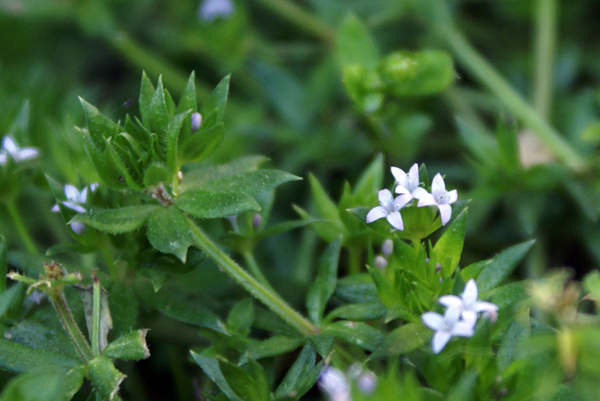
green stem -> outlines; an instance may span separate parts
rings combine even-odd
[[[89,344],[82,333],[74,319],[69,309],[65,298],[62,289],[56,289],[56,292],[49,293],[49,298],[53,306],[57,313],[63,327],[71,339],[83,363],[86,363],[94,357]]]
[[[537,111],[541,118],[547,119],[550,111],[552,96],[552,82],[554,57],[556,38],[557,12],[558,7],[557,0],[537,0],[534,12],[536,19],[536,32],[534,44],[535,48],[535,82],[534,103]]]
[[[256,1],[269,9],[305,32],[331,45],[334,43],[335,32],[330,27],[316,18],[296,4],[288,0],[254,0]]]
[[[93,281],[93,299],[92,306],[93,310],[92,323],[91,345],[92,351],[95,356],[100,355],[99,339],[100,333],[100,321],[101,299],[101,288],[99,279],[96,277],[94,272],[92,273]]]
[[[520,96],[503,78],[486,59],[482,57],[458,31],[449,25],[436,25],[441,40],[445,41],[465,68],[482,84],[494,93],[512,113],[522,120],[525,124],[532,128],[539,138],[560,160],[573,167],[579,169],[583,167],[585,163],[584,158]]]
[[[102,246],[101,251],[108,269],[112,282],[118,282],[120,278],[119,279],[119,274],[115,265],[113,256],[110,250],[109,245],[108,237],[106,235],[106,240],[104,246]]]
[[[250,250],[245,250],[241,253],[247,265],[249,270],[258,281],[269,290],[274,291],[270,284],[268,282],[266,278],[263,274],[254,257]]]
[[[199,249],[203,251],[222,269],[239,284],[247,290],[275,313],[304,335],[314,335],[319,333],[319,329],[291,307],[276,294],[264,286],[241,267],[219,248],[192,220],[188,218],[188,222],[191,230],[191,234],[195,244]]]
[[[9,200],[6,204],[9,213],[25,247],[30,253],[39,253],[35,245],[33,240],[28,233],[20,214],[13,200]]]

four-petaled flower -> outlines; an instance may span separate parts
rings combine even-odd
[[[19,148],[19,147],[12,137],[8,136],[5,136],[2,142],[2,149],[0,152],[0,164],[7,164],[9,155],[16,163],[23,161],[29,160],[35,158],[39,155],[38,149],[30,147]]]
[[[430,206],[435,206],[439,209],[442,223],[443,226],[449,221],[452,213],[452,209],[450,205],[457,200],[457,190],[446,191],[445,184],[442,177],[439,173],[433,178],[431,189],[431,193],[426,193],[420,198],[417,207]]]
[[[400,211],[411,199],[411,196],[405,194],[394,198],[391,192],[387,189],[384,189],[378,192],[378,197],[380,205],[370,210],[366,218],[366,222],[370,223],[379,219],[385,217],[392,226],[398,230],[403,230],[403,223]]]
[[[82,189],[81,193],[75,186],[69,184],[65,185],[64,191],[67,201],[60,201],[64,206],[79,213],[85,213],[86,209],[80,204],[85,204],[87,201],[88,193],[94,192],[98,185],[96,182]],[[70,225],[74,232],[81,235],[85,229],[85,225],[80,222],[72,222]],[[51,210],[53,212],[59,212],[59,207],[56,203]]]
[[[493,303],[482,301],[478,301],[478,289],[474,280],[470,279],[467,283],[460,297],[453,295],[445,295],[439,298],[439,303],[449,308],[458,310],[464,320],[475,321],[478,313],[483,312],[484,316],[488,316],[492,322],[496,322],[498,307]]]
[[[391,172],[398,184],[395,189],[395,192],[399,194],[405,194],[410,195],[410,199],[418,199],[427,194],[427,191],[423,188],[419,186],[419,169],[416,162],[410,169],[407,175],[402,169],[395,167],[391,167]]]
[[[439,353],[453,336],[471,337],[474,333],[474,328],[475,320],[461,319],[461,311],[454,308],[448,308],[444,314],[444,316],[434,312],[427,312],[422,315],[421,319],[425,325],[435,331],[433,338],[432,345],[433,351],[435,354]]]

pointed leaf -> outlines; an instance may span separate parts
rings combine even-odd
[[[205,130],[201,130],[183,139],[179,148],[178,156],[181,162],[197,162],[202,160],[209,156],[218,146],[222,142],[225,132],[223,123],[219,123]]]
[[[203,356],[192,351],[190,351],[192,357],[198,364],[206,374],[223,392],[231,401],[244,401],[244,399],[237,395],[230,386],[221,369],[219,363],[216,359]]]
[[[185,264],[188,248],[193,242],[189,227],[187,220],[179,208],[173,205],[166,208],[161,208],[155,209],[148,219],[147,230],[148,239],[151,245],[160,252],[172,254],[179,258]]]
[[[379,60],[379,54],[377,46],[366,27],[353,15],[349,15],[342,24],[338,32],[337,41],[337,51],[341,66],[353,65],[357,64],[369,69],[375,69]]]
[[[222,120],[228,95],[230,78],[230,75],[228,75],[221,80],[221,81],[213,91],[209,97],[202,106],[201,111],[201,116],[206,116],[212,112],[216,111],[217,115],[217,121],[219,124]]]
[[[334,292],[337,280],[337,274],[341,245],[341,241],[337,240],[329,245],[325,250],[320,259],[316,278],[313,284],[308,291],[306,303],[309,317],[315,324],[320,325],[323,317],[324,310],[328,300]]]
[[[436,255],[437,262],[441,264],[443,271],[443,277],[447,277],[451,276],[457,267],[460,260],[463,248],[466,230],[467,209],[465,208],[460,214],[453,219],[452,223],[448,225],[443,234],[434,247],[434,251]]]
[[[190,215],[201,218],[215,218],[232,216],[251,211],[260,212],[260,205],[256,202],[252,196],[244,193],[238,193],[214,192],[202,190],[188,190],[177,197],[175,201],[175,205]]]
[[[494,288],[508,277],[513,271],[524,257],[531,247],[535,242],[535,240],[531,240],[526,242],[513,246],[503,251],[494,257],[491,263],[485,266],[485,267],[479,275],[476,280],[477,285],[480,293],[484,293]]]
[[[193,189],[198,189],[215,192],[234,192],[243,193],[251,195],[257,195],[263,192],[273,189],[282,184],[290,181],[301,180],[301,178],[286,172],[278,170],[259,169],[234,175],[230,175],[201,184]]]
[[[107,140],[104,155],[104,160],[106,161],[106,165],[110,165],[118,171],[120,179],[126,182],[129,187],[138,191],[143,189],[142,184],[136,175],[134,171],[135,168],[132,163],[129,163],[127,156],[117,151],[111,140]]]
[[[305,341],[305,339],[283,335],[275,335],[263,341],[254,344],[248,347],[245,352],[246,359],[258,359],[275,356],[290,352],[301,346]]]
[[[180,113],[190,109],[194,112],[198,112],[197,104],[197,100],[195,86],[195,73],[193,70],[189,78],[181,97],[176,111]]]
[[[106,139],[116,134],[118,130],[118,125],[114,122],[105,116],[95,107],[80,97],[79,99],[85,114],[87,126],[91,141],[95,147],[101,151],[105,150],[104,149]]]
[[[166,145],[166,162],[167,166],[172,170],[170,171],[175,171],[177,167],[177,148],[181,130],[184,122],[188,116],[191,112],[191,109],[183,112],[176,115],[170,122],[167,128],[165,133]]]
[[[314,175],[310,174],[309,177],[309,181],[311,189],[312,198],[316,208],[321,216],[331,221],[333,225],[341,231],[345,231],[344,227],[339,217],[338,210],[336,205],[327,194],[325,190]]]
[[[75,221],[79,221],[101,231],[113,234],[118,234],[135,230],[143,226],[146,222],[150,214],[161,207],[157,205],[139,205],[135,206],[128,206],[115,209],[93,209],[86,213],[76,215],[69,223]]]
[[[129,360],[140,360],[150,357],[150,353],[146,343],[146,336],[148,329],[134,330],[120,337],[108,344],[102,353],[105,356],[118,359]]]
[[[375,302],[371,303],[365,303],[344,305],[335,309],[327,316],[327,320],[332,320],[336,318],[341,318],[353,321],[366,321],[380,318],[384,316],[387,309],[383,303],[379,302]]]
[[[67,401],[71,399],[81,386],[83,381],[83,376],[82,369],[77,368],[69,371],[64,371],[60,369],[44,370],[21,374],[9,382],[3,390],[0,399],[3,401],[35,401],[46,400]]]
[[[323,332],[324,333],[332,335],[337,338],[365,349],[369,351],[375,351],[383,341],[385,337],[381,332],[373,327],[361,322],[339,321],[327,325]]]
[[[237,303],[229,313],[226,325],[228,332],[234,334],[238,334],[245,337],[249,334],[250,328],[253,322],[254,316],[253,303],[251,298],[248,298]]]
[[[375,359],[395,357],[408,354],[418,349],[427,343],[431,335],[431,330],[423,324],[419,322],[420,323],[409,323],[402,326],[389,333],[372,355],[372,358]]]
[[[6,282],[5,278],[7,273],[7,250],[6,241],[4,237],[0,234],[0,291],[0,295],[5,291],[6,287]],[[0,309],[0,317],[3,315]],[[1,305],[0,308],[1,310]]]
[[[315,366],[316,356],[314,349],[307,343],[302,350],[295,361],[290,368],[274,393],[274,399],[281,399],[287,396],[291,398],[299,399],[303,394],[298,394],[299,386],[301,382],[301,378],[306,376],[313,368]]]
[[[159,76],[156,89],[151,99],[150,104],[149,127],[151,131],[160,134],[167,127],[169,120],[169,115],[165,99],[165,94],[162,81],[162,76]],[[161,145],[165,146],[165,141],[161,141]]]
[[[31,348],[2,338],[0,338],[0,369],[4,369],[16,372],[25,372],[34,370],[38,370],[40,366],[59,367],[69,369],[77,368],[80,364],[77,360],[69,358],[54,352]]]
[[[115,368],[111,360],[103,355],[99,355],[90,361],[87,366],[89,374],[89,378],[96,392],[104,399],[111,401],[114,400],[122,382],[127,376]]]
[[[151,116],[151,103],[155,90],[154,86],[144,71],[142,75],[141,87],[139,101],[140,112],[142,120],[145,125],[150,126]]]
[[[372,194],[376,194],[383,186],[384,170],[383,155],[379,154],[367,167],[362,173],[355,186],[354,193],[357,196],[362,199],[368,199]]]

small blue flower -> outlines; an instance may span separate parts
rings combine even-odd
[[[213,21],[214,19],[221,18],[229,18],[232,14],[234,10],[234,6],[231,0],[204,0],[201,5],[199,11],[199,17],[203,20],[207,22]]]

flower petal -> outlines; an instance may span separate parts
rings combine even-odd
[[[35,158],[39,155],[39,151],[35,148],[22,148],[17,154],[18,161],[25,160],[27,160]]]
[[[437,207],[437,203],[433,195],[429,193],[426,193],[421,196],[417,205],[418,207],[431,206],[436,205]]]
[[[478,289],[474,279],[470,279],[465,286],[462,294],[462,298],[467,309],[473,309],[477,301],[478,295]]]
[[[483,301],[478,301],[475,303],[474,310],[477,312],[486,312],[488,313],[497,312],[498,308],[498,306],[492,303]]]
[[[405,172],[401,169],[396,167],[391,167],[391,172],[395,179],[398,184],[406,188],[408,187],[409,178]]]
[[[397,185],[395,189],[395,192],[399,194],[410,194],[410,190],[405,187],[401,185]]]
[[[432,348],[434,353],[437,354],[443,349],[448,342],[452,336],[450,333],[446,332],[436,332],[433,337],[432,344]]]
[[[54,212],[55,213],[60,211],[58,204],[56,204],[52,207],[51,212]]]
[[[411,188],[408,189],[413,190],[419,186],[419,168],[417,163],[415,163],[410,169],[408,175],[409,184]]]
[[[393,207],[393,201],[394,199],[392,193],[388,189],[384,189],[379,191],[378,195],[378,199],[382,207],[391,212]]]
[[[12,137],[7,135],[8,136],[5,136],[2,143],[2,147],[14,158],[14,155],[18,153],[19,149],[16,143]]]
[[[416,187],[412,192],[412,196],[417,199],[421,199],[424,196],[428,194],[429,194],[425,189],[421,187]]]
[[[68,207],[68,208],[73,210],[79,213],[85,213],[86,211],[86,209],[79,205],[73,202],[67,201],[66,202],[62,202],[64,206]]]
[[[398,230],[402,231],[403,229],[403,221],[401,215],[399,211],[394,211],[396,212],[391,213],[386,216],[387,221],[395,228]]]
[[[449,308],[453,308],[458,309],[462,311],[463,307],[464,307],[463,300],[459,297],[455,295],[444,295],[438,299],[438,302],[443,305]]]
[[[450,205],[448,204],[438,204],[438,210],[439,208],[442,224],[443,225],[445,225],[450,220],[452,213],[452,209]]]
[[[433,179],[431,189],[432,194],[444,193],[446,192],[445,185],[445,183],[440,173],[437,173]]]
[[[64,190],[67,199],[72,202],[79,202],[80,200],[80,193],[78,189],[72,185],[68,184],[66,184]]]
[[[1,152],[0,155],[0,164],[6,164],[8,160],[7,156],[5,152]]]
[[[445,329],[446,325],[444,319],[440,314],[433,312],[425,312],[421,317],[422,322],[428,327],[433,330],[437,331]]]
[[[451,334],[455,336],[470,337],[474,334],[474,330],[475,320],[467,319],[469,320],[463,320],[455,324],[452,329]]]
[[[457,190],[452,190],[447,193],[448,195],[449,200],[446,202],[449,204],[451,204],[457,201]]]
[[[397,211],[401,210],[401,209],[413,199],[412,195],[408,194],[402,194],[400,195],[394,199],[393,206],[394,204],[394,210]]]
[[[370,223],[384,217],[388,215],[388,211],[383,207],[382,206],[378,206],[370,210],[366,217],[366,223]]]

